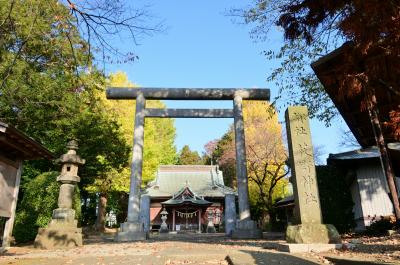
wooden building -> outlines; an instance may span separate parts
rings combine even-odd
[[[399,69],[395,67],[397,59],[381,50],[364,57],[355,53],[352,43],[345,43],[343,46],[328,54],[312,64],[312,68],[323,85],[325,90],[333,102],[360,145],[363,149],[329,156],[328,163],[333,163],[347,170],[348,174],[347,178],[351,186],[351,190],[355,206],[354,211],[356,218],[358,231],[363,229],[380,216],[393,214],[393,205],[388,195],[389,190],[383,167],[381,163],[381,156],[379,150],[375,147],[377,143],[375,133],[378,128],[371,126],[373,117],[366,106],[366,97],[364,92],[356,95],[347,96],[348,90],[353,88],[346,86],[344,80],[348,79],[349,74],[364,70],[373,69],[378,76],[368,82],[375,88],[376,104],[376,113],[380,123],[380,129],[384,138],[388,154],[387,158],[391,163],[395,177],[394,181],[399,192],[400,184],[400,136],[396,127],[390,126],[390,114],[400,109],[400,95],[398,89],[400,82],[398,73]],[[388,84],[396,84],[397,88],[389,86]]]
[[[350,190],[354,204],[353,211],[356,223],[355,231],[362,231],[374,221],[379,220],[381,217],[393,215],[393,205],[390,198],[388,186],[380,160],[380,151],[375,147],[368,148],[336,154],[330,154],[328,160],[328,164],[334,165],[339,168],[344,172],[344,181],[349,184]],[[389,150],[395,155],[397,151],[400,156],[400,145],[389,144]],[[400,160],[394,155],[392,160],[396,162],[396,169],[400,164]],[[396,177],[397,186],[399,187],[400,183],[400,178]]]
[[[5,223],[3,227],[0,227],[0,231],[2,231],[2,247],[6,247],[9,246],[9,242],[12,232],[15,217],[15,213],[23,164],[23,160],[48,159],[52,159],[54,155],[45,148],[43,146],[15,128],[0,121],[0,218],[5,219]]]
[[[161,212],[164,208],[168,213],[167,223],[170,231],[191,231],[204,232],[206,228],[210,218],[217,228],[222,224],[224,209],[224,200],[226,194],[237,194],[234,190],[224,185],[223,174],[217,166],[197,165],[165,165],[158,168],[156,179],[150,183],[143,194],[150,195],[150,222],[153,230],[159,229],[161,222]]]
[[[344,85],[349,73],[372,67],[381,73],[379,80],[370,83],[376,87],[377,114],[381,124],[381,128],[395,176],[395,180],[398,192],[400,188],[400,137],[392,126],[384,126],[390,122],[390,113],[399,109],[400,105],[400,95],[395,89],[387,86],[387,84],[400,84],[400,79],[397,73],[399,69],[393,67],[395,58],[383,52],[377,52],[367,58],[355,54],[352,43],[345,43],[343,46],[324,56],[312,64],[312,68],[324,87],[324,88],[360,145],[362,149],[336,154],[330,154],[327,164],[332,164],[342,169],[345,173],[342,179],[349,184],[354,204],[354,210],[356,225],[356,230],[364,230],[372,221],[384,216],[393,215],[393,205],[390,198],[388,185],[380,159],[380,153],[376,145],[376,140],[370,114],[365,105],[365,95],[361,94],[348,96],[349,88]],[[284,209],[290,216],[293,205],[293,197],[288,197],[277,203],[276,207]]]
[[[385,126],[386,123],[390,122],[390,112],[400,109],[400,92],[397,90],[400,85],[400,77],[397,73],[400,69],[393,68],[393,62],[399,59],[381,51],[367,58],[363,58],[354,54],[352,43],[346,43],[342,46],[311,64],[312,68],[322,84],[324,89],[331,99],[362,148],[367,148],[376,145],[376,141],[370,115],[366,107],[364,93],[348,96],[348,92],[349,88],[345,86],[343,81],[347,78],[350,70],[358,71],[368,68],[373,67],[380,70],[381,75],[378,81],[369,81],[376,87],[375,91],[378,116],[382,126],[382,132],[386,143],[395,143],[400,141],[400,135],[397,135],[395,129],[390,126]],[[386,87],[388,83],[395,83],[399,86],[393,88]]]

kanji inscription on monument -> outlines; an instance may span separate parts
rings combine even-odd
[[[296,225],[288,225],[286,232],[286,239],[288,243],[340,243],[341,239],[335,227],[330,224],[323,224],[322,219],[314,161],[310,130],[308,118],[308,112],[306,106],[293,106],[286,109],[286,125],[290,158],[295,206],[294,216]]]
[[[309,127],[308,114],[307,108],[303,106],[294,106],[288,108],[286,112],[286,121],[287,133],[289,144],[289,152],[291,160],[292,170],[292,179],[295,201],[295,212],[296,222],[300,224],[309,223],[322,223],[321,211],[320,206],[313,154],[313,149],[311,141],[311,136]]]

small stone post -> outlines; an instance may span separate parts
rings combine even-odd
[[[245,139],[244,124],[242,106],[242,97],[240,94],[236,94],[233,101],[234,117],[235,140],[236,158],[236,171],[238,191],[239,221],[237,219],[236,229],[232,232],[232,237],[237,239],[254,238],[262,238],[262,231],[258,229],[256,223],[250,219],[250,212],[249,199],[248,184],[247,169],[246,150]]]
[[[312,144],[308,118],[307,106],[293,106],[286,109],[286,125],[292,176],[292,180],[295,204],[295,214],[294,219],[296,225],[289,225],[286,231],[286,239],[288,243],[341,243],[340,236],[333,225],[326,224],[322,224],[322,217],[319,198]]]
[[[142,195],[140,201],[140,210],[141,222],[143,226],[143,229],[146,234],[149,234],[150,230],[150,196],[146,195]]]
[[[60,157],[59,161],[62,165],[61,174],[57,177],[57,181],[61,183],[58,201],[58,208],[53,211],[52,219],[47,228],[40,228],[36,237],[34,244],[36,248],[48,249],[57,248],[67,248],[71,247],[82,246],[82,232],[80,228],[77,228],[77,222],[75,219],[75,212],[72,208],[75,187],[80,180],[78,173],[78,166],[84,164],[86,160],[79,158],[81,157],[75,153],[78,148],[77,141],[73,140],[67,143],[68,152]]]
[[[236,219],[236,211],[235,198],[235,194],[225,194],[225,205],[224,209],[225,211],[224,215],[225,219],[225,234],[229,236],[230,236],[235,229]]]

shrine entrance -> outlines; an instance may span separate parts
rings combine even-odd
[[[202,230],[201,223],[201,219],[202,213],[213,203],[203,199],[195,194],[188,186],[187,186],[178,192],[170,199],[166,201],[161,203],[163,207],[171,209],[172,215],[172,225],[171,223],[172,230],[177,232],[182,231],[198,231],[200,234]]]
[[[245,235],[252,235],[253,238],[261,237],[261,230],[258,230],[255,222],[250,219],[250,214],[246,160],[245,141],[242,107],[242,100],[270,100],[270,93],[269,89],[187,89],[165,88],[107,88],[107,99],[136,99],[136,108],[134,128],[134,138],[130,180],[130,189],[128,205],[128,213],[127,222],[122,224],[116,238],[117,241],[128,241],[145,239],[148,231],[144,231],[140,219],[140,189],[142,182],[142,169],[144,137],[144,121],[146,117],[171,118],[234,118],[234,123],[236,156],[236,169],[238,196],[239,214],[239,219],[236,223],[236,227],[233,232],[232,237],[237,232],[238,236]],[[229,100],[233,101],[233,109],[167,109],[145,108],[146,100]]]

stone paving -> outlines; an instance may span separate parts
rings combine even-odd
[[[232,240],[220,234],[209,235],[187,234],[185,235],[178,235],[156,236],[149,240],[141,242],[123,243],[115,243],[110,236],[102,237],[92,237],[85,240],[83,247],[66,250],[37,250],[31,246],[13,247],[0,256],[0,265],[56,265],[60,264],[97,265],[109,264],[122,265],[128,264],[139,265],[145,265],[152,264],[156,265],[179,264],[237,264],[244,265],[248,264],[275,265],[279,264],[286,265],[337,264],[380,264],[365,261],[339,262],[332,263],[321,255],[312,253],[304,254],[289,254],[263,248],[267,240]]]

